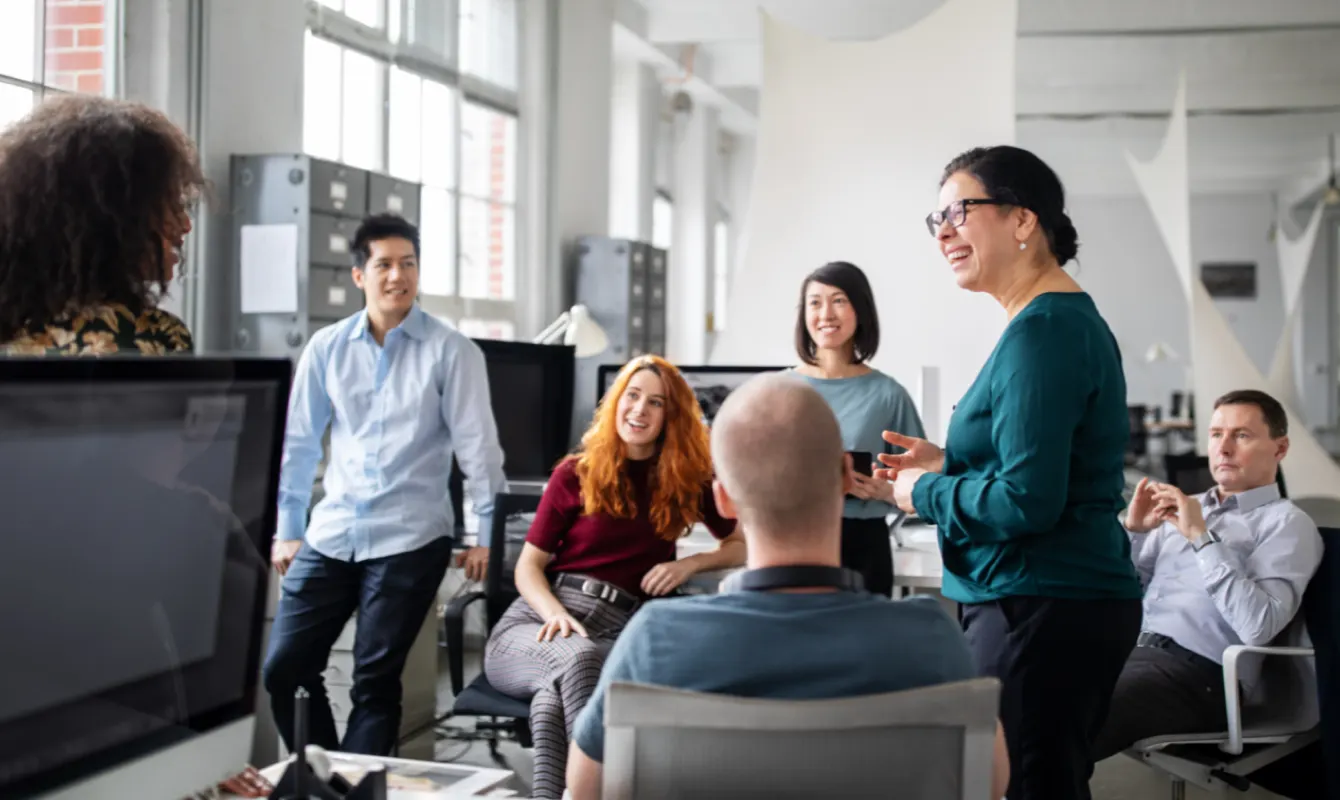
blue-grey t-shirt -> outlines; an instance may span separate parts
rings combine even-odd
[[[603,761],[605,699],[610,682],[621,681],[745,697],[789,699],[821,699],[882,693],[975,678],[968,646],[959,628],[933,598],[921,597],[895,601],[868,593],[839,592],[810,594],[740,591],[721,594],[653,601],[640,609],[619,637],[606,661],[596,690],[576,721],[572,739],[592,760]]]
[[[848,378],[828,379],[811,377],[798,372],[793,373],[805,380],[823,396],[838,420],[845,450],[869,452],[873,454],[893,452],[895,448],[883,441],[882,433],[887,430],[918,438],[925,438],[924,428],[914,403],[906,389],[892,377],[876,369],[863,375]],[[850,518],[883,518],[894,510],[889,503],[847,497],[842,516]]]

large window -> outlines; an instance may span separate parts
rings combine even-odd
[[[306,48],[304,146],[308,154],[390,174],[423,185],[420,206],[422,303],[429,312],[454,322],[473,335],[511,339],[516,328],[516,206],[518,0],[309,0],[310,27]]]
[[[0,113],[0,129],[28,113],[44,96],[54,91],[111,94],[114,87],[114,54],[116,0],[0,0]]]

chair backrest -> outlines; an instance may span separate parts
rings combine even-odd
[[[1340,528],[1320,528],[1324,546],[1321,565],[1309,584],[1304,597],[1304,613],[1308,631],[1315,653],[1315,663],[1322,732],[1322,744],[1327,770],[1327,781],[1331,797],[1340,797]]]
[[[1128,454],[1134,456],[1143,456],[1147,454],[1149,434],[1146,425],[1147,405],[1128,405],[1128,419],[1129,435],[1127,449]]]
[[[617,682],[610,686],[606,707],[603,795],[607,800],[651,800],[692,797],[787,798],[896,796],[904,800],[981,799],[990,795],[999,688],[998,680],[986,678],[893,693],[821,700],[785,700],[736,697]]]
[[[541,499],[541,494],[504,492],[496,494],[490,543],[489,560],[484,587],[488,630],[490,631],[508,607],[519,595],[514,582],[515,567],[532,519]]]

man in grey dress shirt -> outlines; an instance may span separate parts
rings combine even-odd
[[[1267,645],[1285,630],[1301,607],[1306,586],[1321,562],[1323,544],[1314,521],[1279,494],[1275,476],[1288,447],[1286,411],[1275,399],[1260,391],[1234,391],[1218,399],[1210,425],[1209,464],[1217,486],[1194,498],[1170,485],[1141,481],[1126,513],[1125,525],[1130,534],[1133,558],[1145,586],[1143,631],[1114,690],[1110,712],[1093,752],[1096,761],[1109,757],[1150,736],[1221,731],[1227,728],[1221,654],[1230,644]],[[1260,670],[1245,663],[1239,677],[1245,691],[1252,691]]]

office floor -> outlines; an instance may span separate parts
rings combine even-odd
[[[1118,756],[1098,764],[1090,784],[1094,800],[1162,800],[1171,796],[1167,779],[1140,763],[1124,756]],[[440,739],[437,744],[437,759],[481,766],[495,766],[485,742],[463,742]],[[508,741],[500,747],[501,753],[518,777],[517,785],[512,788],[524,795],[531,777],[531,760],[529,752]],[[1218,794],[1188,786],[1186,800],[1210,800],[1223,797],[1238,800],[1274,800],[1280,796],[1255,787],[1245,794],[1230,790]],[[443,662],[438,691],[439,707],[443,712],[451,707],[452,696],[449,675]],[[480,654],[476,652],[466,653],[465,667],[467,675],[472,676],[480,670]],[[449,720],[448,725],[468,729],[472,727],[470,720]]]

